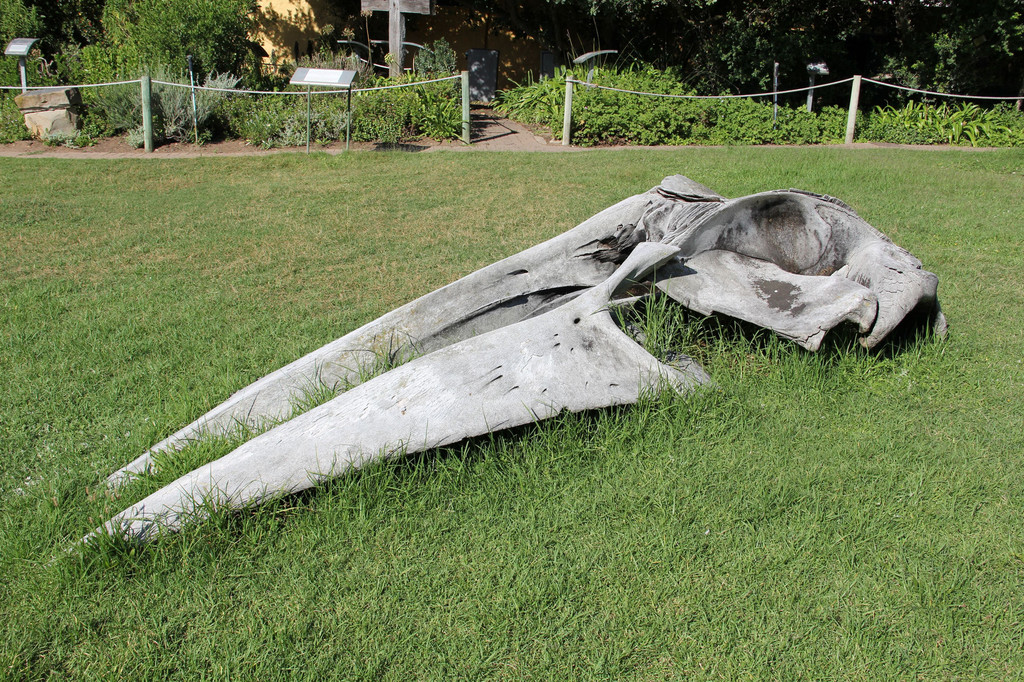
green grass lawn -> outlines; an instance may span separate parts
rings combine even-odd
[[[192,160],[0,160],[0,677],[95,679],[723,679],[1012,679],[1024,676],[1024,332],[1024,151],[952,152],[823,148],[730,148],[536,154],[375,153]],[[102,484],[107,474],[258,377],[421,294],[560,232],[672,173],[686,174],[729,197],[790,186],[838,196],[936,272],[951,333],[944,343],[920,337],[871,355],[856,349],[841,332],[817,354],[714,320],[686,322],[683,347],[703,362],[719,386],[689,400],[661,395],[632,408],[577,415],[382,465],[251,513],[223,516],[139,550],[106,546],[80,554],[63,552],[73,541],[140,496],[144,481],[113,500]],[[217,457],[231,445],[210,442],[192,456]]]

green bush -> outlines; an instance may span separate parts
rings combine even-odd
[[[0,91],[0,144],[30,139],[31,136],[21,113],[15,104],[13,91]]]
[[[447,41],[442,38],[435,41],[418,52],[413,62],[415,74],[427,78],[437,78],[453,75],[456,71],[457,58],[456,54]]]
[[[240,73],[246,63],[251,61],[252,51],[249,35],[252,24],[253,0],[106,0],[103,15],[106,46],[123,55],[123,59],[137,67],[164,65],[175,70],[184,70],[187,54],[193,55],[197,72],[227,72]]]
[[[775,121],[772,102],[747,98],[727,99],[692,99],[658,98],[577,85],[574,92],[573,117],[573,139],[579,145],[616,144],[664,145],[704,144],[717,145],[742,144],[798,144],[840,142],[844,136],[846,112],[836,107],[827,107],[816,113],[781,105]],[[502,92],[495,109],[522,122],[548,125],[556,137],[561,135],[566,77],[562,75]],[[672,73],[647,67],[638,69],[597,71],[592,78],[595,84],[632,91],[676,95],[694,94]],[[577,81],[586,76],[581,70],[572,74]]]
[[[152,110],[154,125],[154,137],[158,142],[169,140],[184,142],[195,138],[191,90],[186,87],[154,84],[152,90]],[[142,126],[140,87],[136,84],[95,88],[89,104],[88,113],[94,121],[102,121],[101,129],[108,135],[134,131]],[[230,95],[216,91],[197,89],[195,93],[196,103],[195,119],[200,129],[200,134],[209,137],[209,129],[205,126],[218,110],[219,104]],[[214,88],[235,88],[239,79],[229,74],[211,74],[207,76],[205,85]],[[153,75],[154,80],[187,84],[187,76],[180,74],[170,75],[165,69],[159,69]]]
[[[0,47],[6,47],[10,40],[19,37],[31,37],[40,35],[42,24],[35,7],[28,9],[21,0],[0,0]],[[9,57],[0,56],[0,85],[9,86],[15,86],[20,84],[18,65],[18,59]]]
[[[985,109],[969,102],[953,106],[945,103],[934,105],[924,102],[910,102],[903,107],[898,109],[891,106],[877,107],[865,117],[858,136],[859,140],[911,144],[943,144],[981,146],[1024,146],[1024,114],[1005,104],[1001,104],[991,109]]]
[[[352,140],[392,144],[425,136],[437,139],[457,138],[461,132],[461,107],[451,90],[442,83],[413,88],[357,93],[352,97]],[[306,97],[293,95],[266,95],[251,97],[233,97],[219,108],[227,134],[265,148],[302,145],[306,142]],[[344,139],[346,123],[346,98],[342,95],[318,95],[313,93],[310,110],[310,140],[315,143],[327,143]],[[371,81],[363,84],[370,88],[379,81]],[[379,84],[388,84],[392,81],[381,80]]]

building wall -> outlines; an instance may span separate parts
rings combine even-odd
[[[294,61],[296,53],[305,55],[320,37],[324,27],[328,25],[338,26],[344,23],[344,18],[337,15],[326,0],[259,0],[257,22],[258,29],[256,38],[270,57],[280,62]]]
[[[438,7],[434,15],[406,15],[407,41],[426,45],[440,38],[447,40],[458,56],[458,69],[466,69],[466,52],[471,49],[491,49],[499,52],[498,89],[506,87],[512,82],[523,82],[529,74],[538,77],[542,47],[534,38],[516,36],[509,31],[494,26],[487,16],[459,7]],[[259,0],[258,40],[271,58],[281,62],[293,61],[297,55],[307,54],[316,46],[325,27],[350,28],[359,42],[366,42],[367,29],[373,39],[387,39],[387,14],[378,11],[368,19],[359,15],[339,16],[334,8],[338,4],[320,0]],[[413,54],[407,54],[405,67],[411,66]],[[383,55],[378,55],[374,61],[383,62]]]

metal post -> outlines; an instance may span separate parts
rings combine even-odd
[[[571,140],[572,101],[573,97],[573,80],[567,74],[566,83],[565,101],[563,123],[563,137],[562,142],[563,146],[571,146]]]
[[[146,152],[153,152],[154,147],[153,140],[152,95],[151,76],[147,73],[141,76],[141,97],[144,139],[144,148]]]
[[[352,94],[350,85],[347,91],[346,121],[346,151],[350,150],[351,129],[352,111],[351,102]]]
[[[197,107],[195,89],[195,82],[193,74],[193,59],[192,55],[187,55],[187,61],[189,72],[191,88],[191,94],[193,114],[195,141],[197,145],[199,144],[197,114]]]
[[[779,62],[774,62],[773,71],[773,126],[777,125],[778,109],[779,72]]]
[[[809,75],[810,85],[810,89],[808,90],[807,101],[807,111],[812,113],[813,107],[813,101],[815,81],[815,74],[812,70]]]
[[[470,102],[469,75],[469,71],[461,71],[461,78],[462,110],[462,139],[465,144],[471,144],[470,115]]]
[[[862,79],[862,75],[854,75],[851,89],[851,93],[846,130],[845,139],[845,144],[852,144],[854,139],[856,120],[859,103],[859,97]]]
[[[22,93],[26,93],[27,89],[27,81],[26,58],[25,56],[20,56],[18,61],[19,65],[20,80]]]
[[[307,142],[306,149],[307,155],[310,151],[310,147],[311,113],[311,88],[307,86]]]

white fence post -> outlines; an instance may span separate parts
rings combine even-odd
[[[563,123],[563,137],[562,142],[563,146],[569,146],[571,142],[572,104],[573,94],[573,80],[567,74]]]
[[[862,77],[861,75],[854,75],[852,84],[845,138],[845,144],[853,144],[856,121]]]

